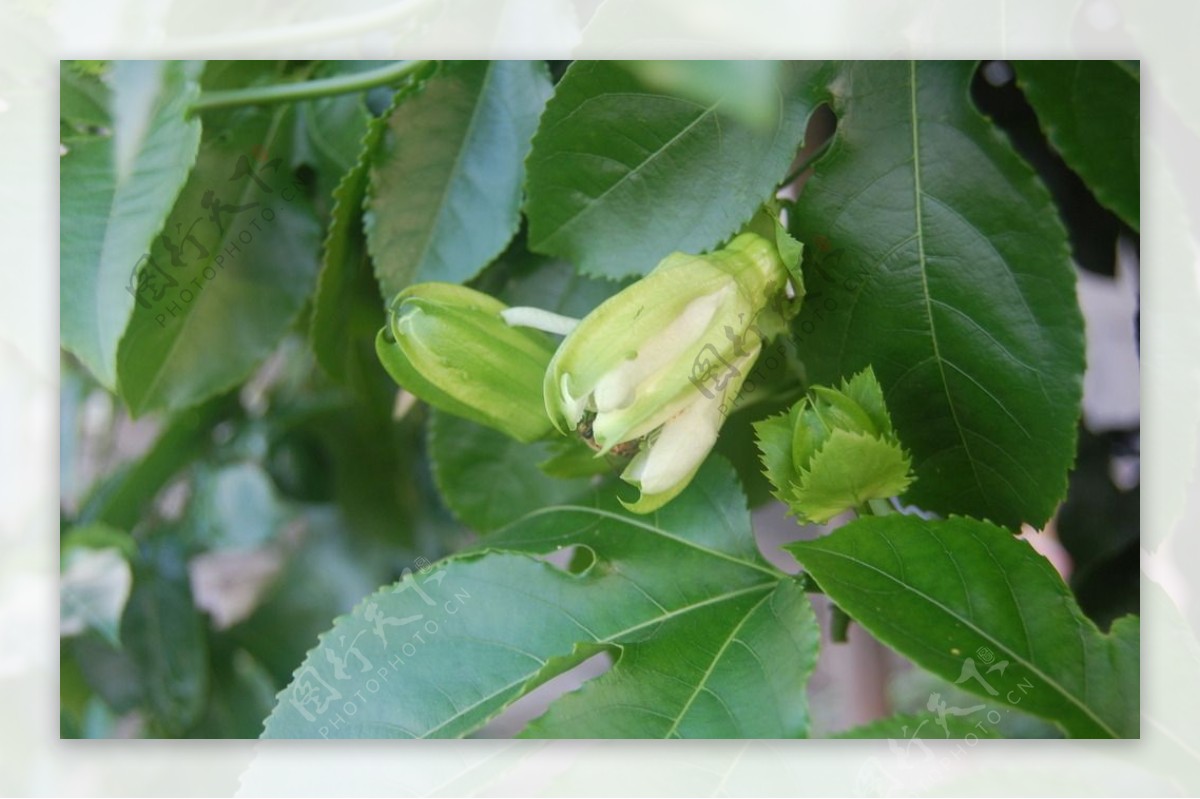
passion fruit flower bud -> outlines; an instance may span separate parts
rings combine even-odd
[[[636,512],[649,512],[666,503],[686,487],[713,446],[724,417],[766,340],[785,328],[783,292],[789,273],[774,243],[755,233],[742,233],[723,249],[707,255],[671,254],[648,275],[607,300],[583,319],[561,344],[544,376],[545,408],[556,427],[563,432],[577,431],[602,454],[636,452],[621,477],[641,490],[640,500],[626,506]]]
[[[388,323],[376,337],[376,351],[382,364],[396,383],[432,406],[498,430],[522,442],[531,442],[550,432],[552,426],[545,412],[541,388],[544,374],[554,352],[554,342],[538,331],[508,326],[500,314],[507,306],[490,296],[462,286],[443,283],[421,283],[400,291],[390,306]]]
[[[766,473],[778,496],[803,523],[823,523],[850,508],[862,509],[868,502],[893,497],[905,491],[912,481],[910,457],[898,441],[885,405],[882,389],[870,366],[847,381],[843,380],[839,389],[817,386],[785,413],[754,424]]]

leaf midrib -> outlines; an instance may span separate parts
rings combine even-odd
[[[563,512],[578,512],[591,514],[643,529],[713,557],[764,573],[776,580],[783,579],[786,574],[768,565],[761,564],[706,547],[688,539],[673,534],[660,527],[610,511],[588,506],[572,505],[552,505],[529,512],[499,529],[497,534],[511,527],[548,513]]]
[[[678,727],[696,699],[705,687],[725,653],[749,620],[772,595],[768,593],[752,606],[747,611],[730,632],[713,657],[704,674],[698,682],[669,729],[662,737],[668,739],[677,734]]]
[[[704,109],[699,115],[669,140],[634,167],[625,172],[620,178],[595,198],[590,200],[580,211],[567,218],[537,239],[535,246],[542,247],[565,231],[603,202],[606,197],[634,175],[639,173],[661,155],[675,145],[678,140],[686,135],[701,122],[714,113],[719,103],[703,106],[693,103],[689,103]],[[589,100],[596,100],[592,96]]]
[[[928,281],[928,264],[925,249],[925,234],[922,205],[924,195],[921,179],[922,167],[921,163],[917,91],[916,61],[909,61],[910,94],[910,112],[912,135],[912,155],[914,186],[915,237],[918,245],[918,256],[922,290],[929,327],[934,359],[937,364],[946,400],[954,426],[971,469],[975,487],[984,501],[991,505],[990,495],[985,489],[980,479],[977,465],[968,445],[963,426],[959,419],[947,379],[944,360],[941,354],[932,307],[932,299]]]

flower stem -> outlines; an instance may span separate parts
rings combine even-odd
[[[848,631],[852,618],[838,605],[830,603],[830,640],[835,643],[846,643],[848,640]]]
[[[558,335],[566,336],[579,324],[580,320],[575,318],[561,315],[535,307],[512,307],[501,311],[501,316],[510,327],[527,327]]]
[[[867,504],[872,514],[876,516],[884,516],[896,513],[896,511],[887,499],[870,499]]]
[[[422,60],[396,62],[377,69],[346,75],[309,81],[208,92],[201,94],[188,110],[190,114],[237,106],[278,104],[362,91],[378,86],[392,84],[408,78],[424,69],[430,62]]]

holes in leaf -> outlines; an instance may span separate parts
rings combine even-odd
[[[522,731],[528,723],[541,716],[556,699],[580,688],[587,682],[602,676],[610,670],[615,662],[618,653],[601,650],[560,674],[550,679],[512,704],[480,730],[474,737],[491,738],[510,738]],[[584,645],[592,649],[598,645]],[[547,667],[553,667],[554,660]]]
[[[542,557],[542,560],[574,576],[583,576],[589,573],[596,564],[598,559],[593,549],[584,545],[573,545],[567,547],[563,547]]]

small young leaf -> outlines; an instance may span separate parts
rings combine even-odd
[[[797,402],[789,410],[760,421],[753,425],[761,456],[764,472],[772,487],[772,494],[778,499],[786,504],[793,501],[793,493],[791,489],[799,480],[799,473],[795,466],[792,453],[793,433],[802,405]]]
[[[799,477],[792,502],[805,518],[817,523],[825,523],[848,508],[858,507],[871,500],[899,495],[910,483],[910,458],[899,444],[877,437],[835,429],[821,449],[814,454],[808,466]]]
[[[1054,568],[1026,542],[989,523],[965,518],[931,521],[903,515],[859,519],[828,536],[787,546],[825,593],[873,635],[923,667],[969,691],[1054,721],[1073,737],[1138,737],[1139,655],[1137,617],[1119,619],[1106,636],[1084,615]]]

